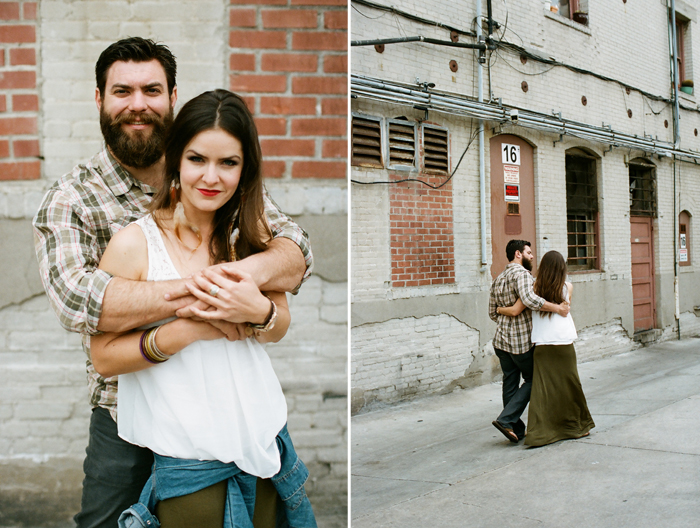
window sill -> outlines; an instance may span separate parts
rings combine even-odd
[[[680,90],[678,90],[679,98],[680,101],[683,101],[692,104],[694,107],[697,103],[694,94],[689,94]]]
[[[569,278],[572,283],[593,282],[591,281],[601,280],[605,279],[606,273],[600,270],[579,270],[575,271],[568,271]]]
[[[422,286],[416,286],[397,288],[392,287],[387,293],[387,300],[413,298],[460,293],[460,289],[458,283],[451,283],[449,284]]]
[[[544,13],[545,17],[569,27],[588,35],[592,35],[591,31],[589,27],[554,13],[550,11],[545,10]]]

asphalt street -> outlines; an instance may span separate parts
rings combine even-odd
[[[352,417],[351,524],[353,528],[387,527],[556,528],[588,526],[596,528],[671,528],[696,527],[700,522],[700,423],[697,418],[700,407],[700,338],[666,342],[578,365],[580,377],[596,426],[586,439],[562,441],[539,449],[511,443],[490,424],[502,410],[500,382],[386,407]]]

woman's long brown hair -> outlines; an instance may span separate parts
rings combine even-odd
[[[165,210],[174,211],[177,201],[171,197],[170,189],[173,182],[179,182],[179,172],[182,155],[186,147],[197,134],[211,129],[221,129],[240,141],[243,151],[243,166],[238,186],[230,200],[215,212],[213,231],[209,246],[210,260],[214,263],[232,260],[233,256],[240,259],[264,250],[271,236],[264,212],[262,171],[262,156],[256,127],[252,115],[241,97],[227,90],[218,89],[204,93],[185,103],[176,117],[169,133],[165,148],[165,175],[163,186],[156,195],[150,207],[151,211]],[[232,249],[230,243],[231,231],[238,228],[239,233]],[[154,219],[162,231],[163,225],[155,214]]]
[[[533,289],[535,294],[554,304],[559,304],[564,302],[563,289],[566,279],[567,273],[567,265],[562,255],[556,251],[548,251],[542,258],[538,267],[537,276]],[[552,311],[546,314],[551,317]]]

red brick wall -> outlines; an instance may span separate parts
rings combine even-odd
[[[37,47],[36,36],[37,2],[23,1],[13,2],[4,0],[0,4],[0,180],[17,180],[38,179],[41,173],[40,154],[38,135]]]
[[[404,182],[390,185],[390,219],[392,287],[403,287],[446,284],[455,282],[452,194],[452,186],[451,182],[437,190],[416,182]],[[420,179],[436,186],[444,182],[445,175],[433,176],[421,175]],[[394,174],[390,175],[392,181],[400,180],[404,176]]]
[[[273,178],[345,178],[347,150],[347,0],[231,0],[229,46],[230,89],[245,97],[256,118],[264,159],[264,175]]]

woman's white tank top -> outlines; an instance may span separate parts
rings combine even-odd
[[[533,311],[532,316],[533,324],[531,338],[532,343],[541,345],[546,344],[552,345],[571,344],[577,337],[576,329],[570,313],[565,318],[554,312],[549,318],[548,312],[537,311]],[[563,297],[570,303],[570,297],[566,283],[563,290]]]
[[[235,462],[243,471],[264,478],[272,477],[280,468],[280,457],[275,438],[287,421],[286,401],[279,382],[264,347],[253,338],[229,343],[226,339],[194,342],[165,362],[142,371],[118,376],[118,435],[130,443],[146,447],[161,455],[178,458]],[[160,232],[150,214],[136,222],[143,231],[148,243],[148,280],[181,279],[168,253]]]

